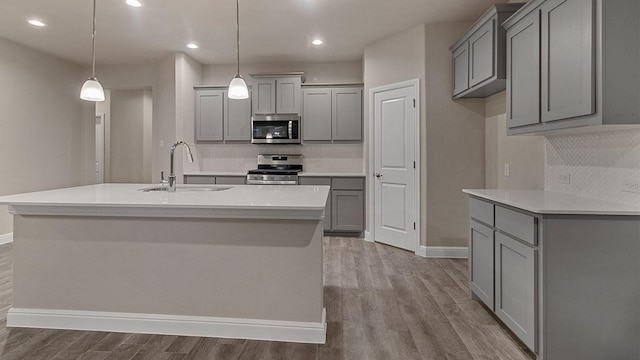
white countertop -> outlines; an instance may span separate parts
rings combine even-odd
[[[540,214],[607,215],[640,215],[640,206],[636,206],[606,201],[580,197],[568,194],[538,190],[504,190],[482,189],[463,189],[463,192],[470,195]]]
[[[329,191],[329,186],[227,185],[178,185],[178,191],[174,193],[163,191],[144,192],[139,190],[158,186],[158,184],[100,184],[20,194],[0,197],[0,205],[9,205],[10,213],[22,215],[114,216],[133,217],[181,217],[279,219],[300,219],[313,220],[322,219]],[[230,188],[222,191],[196,191],[205,188]]]

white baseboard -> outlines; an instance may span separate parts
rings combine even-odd
[[[306,322],[227,318],[195,316],[167,315],[63,310],[11,308],[7,316],[7,327],[43,328],[115,332],[214,337],[305,343],[325,344],[326,338],[326,310],[323,309],[321,323]]]
[[[1,245],[13,242],[13,233],[6,233],[8,234],[4,234],[0,235],[0,245]]]
[[[432,258],[468,258],[468,247],[435,247],[425,246],[421,245],[416,252],[416,254],[423,257]]]
[[[370,242],[374,242],[374,241],[371,236],[371,233],[368,231],[364,231],[364,240]]]

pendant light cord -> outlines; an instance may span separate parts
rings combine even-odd
[[[95,79],[95,47],[96,27],[96,0],[93,0],[93,22],[92,43],[93,41],[92,48],[92,79]]]
[[[236,28],[237,42],[236,47],[237,61],[237,76],[240,76],[239,71],[239,0],[236,0],[236,21]]]

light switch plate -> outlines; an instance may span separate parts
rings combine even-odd
[[[510,177],[510,165],[509,163],[505,163],[504,166],[504,175],[508,177],[509,175]]]
[[[571,184],[571,178],[570,173],[566,173],[562,174],[558,174],[556,178],[558,183],[563,184]]]

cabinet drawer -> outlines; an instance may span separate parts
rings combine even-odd
[[[498,230],[511,235],[533,245],[537,245],[537,222],[535,217],[499,206],[496,206],[495,211],[495,226]]]
[[[246,180],[246,177],[240,176],[219,176],[217,177],[216,178],[216,184],[231,185],[240,185],[245,184]]]
[[[299,180],[299,184],[302,185],[324,185],[331,186],[331,178],[327,177],[300,177]]]
[[[490,203],[480,200],[474,198],[470,198],[469,211],[471,219],[472,218],[489,225],[494,227],[494,205]]]
[[[201,176],[185,175],[184,178],[184,183],[187,184],[215,184],[215,177],[213,176]]]
[[[364,190],[364,179],[359,177],[351,178],[343,177],[338,178],[332,178],[332,189],[341,190]]]

